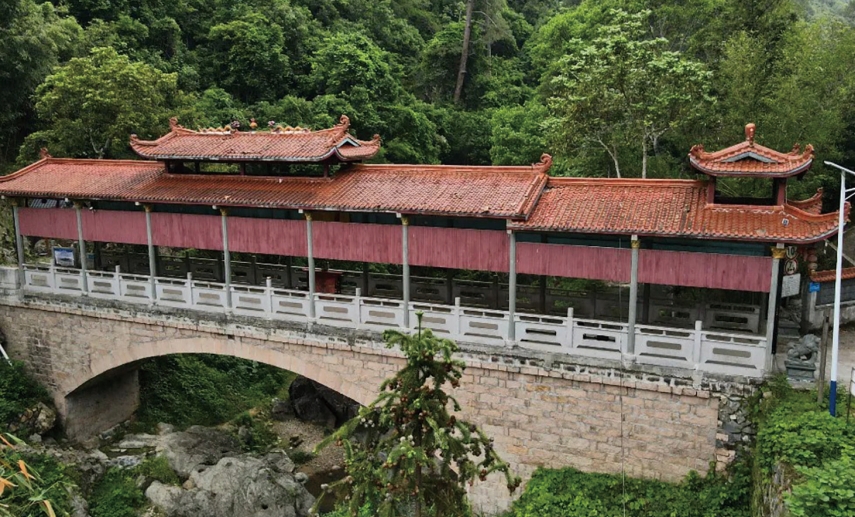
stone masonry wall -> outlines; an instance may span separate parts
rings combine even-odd
[[[720,397],[711,384],[707,389],[694,389],[691,380],[627,373],[618,369],[531,361],[509,354],[501,355],[465,348],[462,355],[468,366],[460,387],[453,392],[463,407],[463,417],[478,424],[495,439],[496,448],[525,481],[537,467],[574,467],[587,471],[618,473],[625,469],[626,474],[679,482],[691,469],[704,473],[716,458]],[[384,347],[378,335],[320,328],[264,328],[264,321],[204,320],[198,314],[140,313],[125,308],[30,300],[0,300],[0,326],[7,336],[9,354],[26,362],[37,377],[52,391],[63,416],[76,409],[72,401],[79,386],[113,369],[149,357],[174,353],[211,353],[232,355],[271,364],[306,376],[364,404],[374,399],[379,384],[400,366],[401,355]],[[475,485],[470,496],[479,512],[492,513],[506,508],[511,501],[499,475]],[[125,390],[122,404],[131,404],[133,397]]]

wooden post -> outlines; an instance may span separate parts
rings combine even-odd
[[[24,264],[25,260],[24,251],[23,240],[20,229],[20,221],[18,204],[17,200],[12,200],[14,225],[16,244],[16,248],[18,268],[18,281],[21,289],[23,289],[25,285],[25,279]],[[51,247],[51,262],[53,265],[53,251]]]
[[[80,202],[75,202],[74,205],[76,213],[79,249],[79,255],[81,266],[81,279],[82,283],[81,290],[84,295],[88,294],[87,266],[86,262],[87,258],[85,243],[83,235],[82,211],[82,206]]]
[[[220,209],[221,214],[223,247],[224,267],[225,302],[227,311],[232,308],[231,279],[231,266],[229,246],[227,211],[226,209]]]
[[[410,329],[410,280],[409,255],[409,249],[408,230],[409,222],[407,216],[401,216],[402,230],[402,279],[403,301],[404,308],[403,319],[404,329]]]
[[[824,392],[826,377],[826,367],[828,346],[829,318],[828,309],[823,310],[822,323],[822,329],[820,345],[819,373],[817,381],[817,403],[822,404],[824,396]]]

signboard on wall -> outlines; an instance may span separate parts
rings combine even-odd
[[[781,288],[781,297],[789,297],[798,295],[800,290],[800,274],[789,274],[784,276],[782,281]]]
[[[74,267],[76,263],[74,248],[54,247],[53,250],[54,265],[62,267]]]

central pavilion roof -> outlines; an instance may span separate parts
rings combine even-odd
[[[811,167],[814,150],[811,145],[807,145],[803,151],[797,143],[789,153],[782,153],[758,144],[754,140],[755,124],[747,124],[745,130],[746,140],[740,143],[716,152],[706,152],[701,144],[695,146],[690,150],[689,157],[691,165],[699,171],[712,176],[725,177],[757,177],[784,178],[804,173]]]
[[[551,165],[551,158],[545,155],[541,163],[528,166],[491,167],[487,166],[397,165],[350,165],[330,178],[268,177],[224,175],[167,174],[162,163],[149,161],[60,159],[47,156],[30,166],[0,180],[0,192],[8,196],[127,201],[146,203],[161,203],[366,212],[391,212],[469,217],[524,218],[529,215],[547,180],[546,172]]]
[[[360,161],[372,158],[380,150],[380,139],[377,135],[370,141],[357,140],[349,132],[349,118],[342,115],[340,123],[328,129],[313,131],[308,129],[276,126],[269,131],[238,131],[230,127],[194,131],[180,126],[175,118],[170,120],[171,132],[153,141],[140,140],[135,135],[131,135],[130,146],[142,158],[160,160],[207,161],[256,161],[302,163],[315,163],[330,160],[342,162]]]

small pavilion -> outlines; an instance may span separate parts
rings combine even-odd
[[[369,329],[412,328],[418,310],[436,332],[465,342],[506,347],[514,346],[583,357],[758,378],[770,369],[777,316],[776,303],[786,245],[806,249],[837,233],[837,213],[821,213],[821,192],[806,200],[787,199],[787,181],[807,174],[814,156],[812,146],[781,153],[754,142],[754,124],[748,124],[744,142],[711,154],[698,144],[688,156],[700,179],[550,178],[551,156],[544,154],[539,163],[521,166],[471,166],[362,163],[380,152],[381,139],[360,140],[351,135],[344,115],[337,126],[317,131],[292,127],[186,129],[173,119],[170,132],[155,141],[130,140],[141,160],[92,160],[55,158],[44,152],[40,160],[0,180],[0,194],[13,202],[21,286],[27,294],[63,294],[248,316]],[[76,268],[24,263],[23,238],[71,241],[81,252],[97,251],[94,265],[81,260]],[[769,181],[768,198],[729,198],[716,188],[720,178]],[[600,280],[601,290],[577,286],[564,279]],[[208,258],[195,258],[175,251],[193,249],[209,252]],[[693,293],[688,303],[675,292]],[[344,269],[325,267],[340,261]]]

